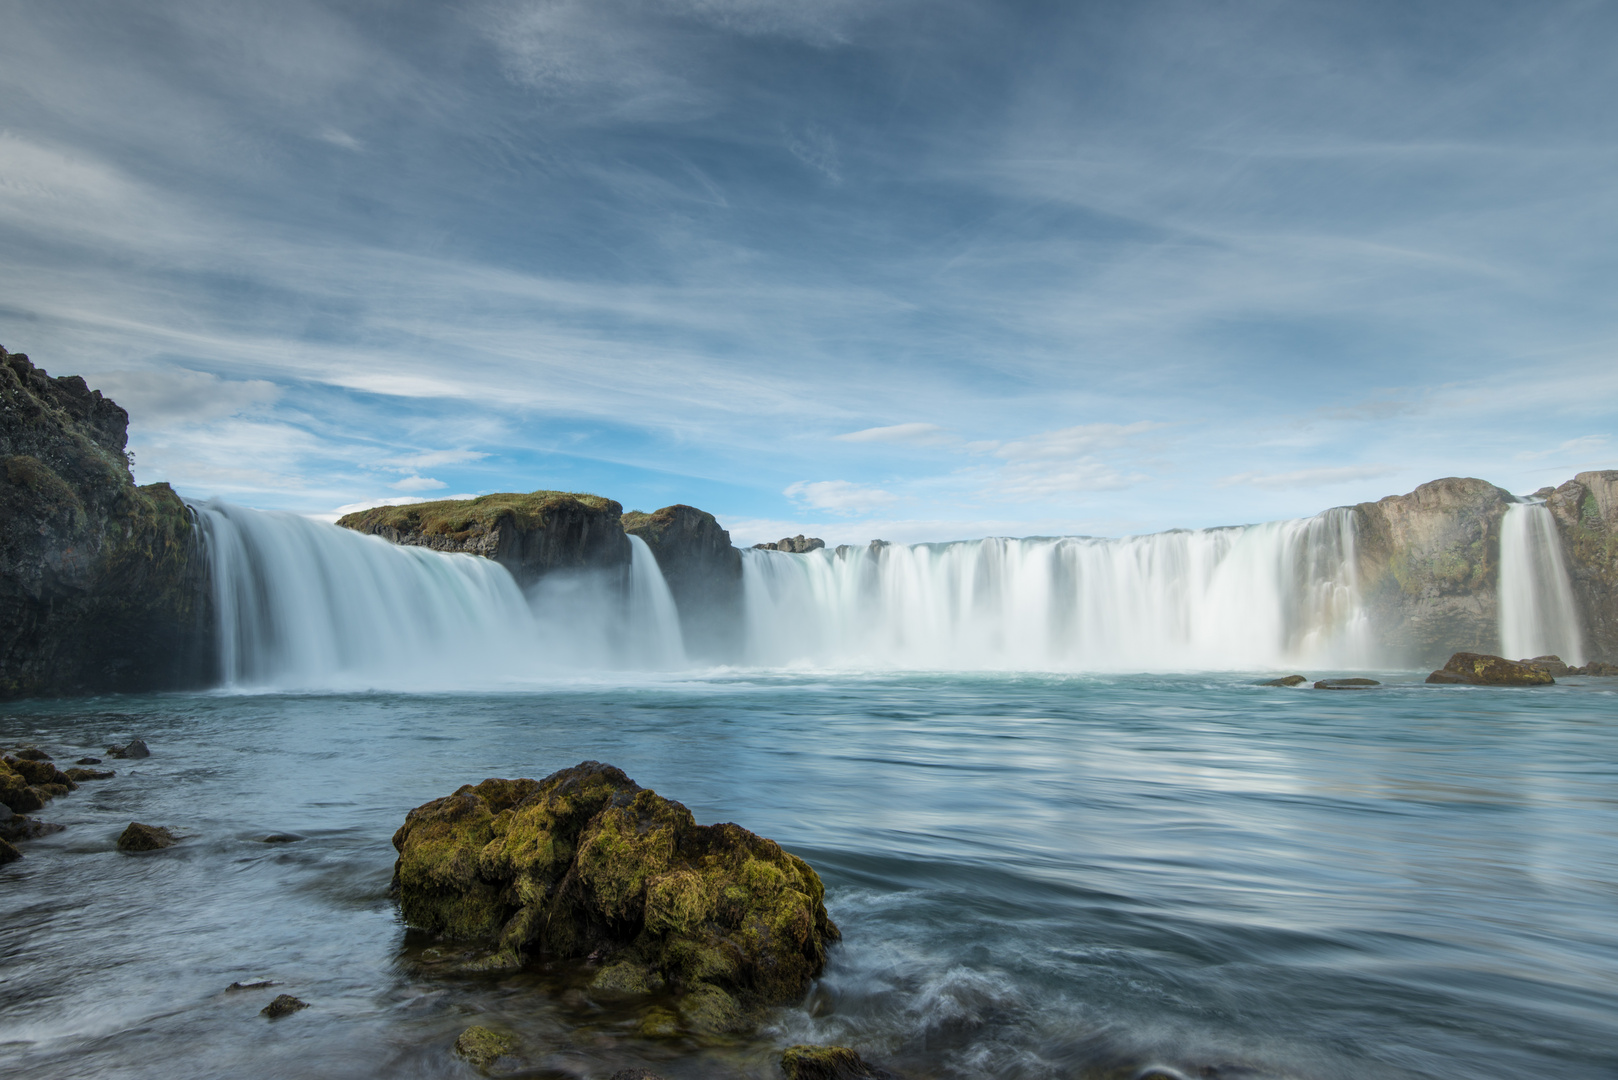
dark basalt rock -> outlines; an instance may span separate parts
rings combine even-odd
[[[97,765],[102,763],[102,759],[94,757],[86,757],[79,758],[75,763],[76,765],[83,766]]]
[[[1572,669],[1556,655],[1546,655],[1518,661],[1522,665],[1534,667],[1546,672],[1554,678],[1569,674]]]
[[[266,989],[279,985],[279,983],[271,980],[259,980],[247,982],[234,982],[226,988],[227,992],[232,992],[250,990]]]
[[[1313,685],[1314,689],[1321,690],[1346,690],[1363,689],[1382,685],[1379,681],[1366,678],[1344,678],[1342,679],[1328,679],[1316,681]]]
[[[7,524],[0,532],[0,696],[169,689],[202,685],[213,673],[206,570],[190,512],[166,484],[135,487],[125,454],[127,413],[76,376],[54,378],[33,366],[26,355],[0,351],[0,520]]]
[[[611,1080],[665,1080],[665,1078],[649,1069],[643,1068],[625,1068],[612,1074]]]
[[[284,833],[271,833],[260,838],[261,843],[274,845],[300,842],[306,838],[298,834]]]
[[[1568,675],[1597,676],[1607,677],[1618,676],[1618,664],[1599,661],[1593,661],[1581,667],[1568,669]]]
[[[776,542],[755,544],[755,549],[762,550],[773,550],[788,553],[805,553],[824,548],[825,544],[821,538],[805,537],[802,533],[794,537],[784,538]]]
[[[288,994],[283,994],[277,996],[272,1002],[261,1010],[261,1014],[272,1019],[279,1018],[309,1007],[308,1003]]]
[[[21,853],[5,839],[0,838],[0,865],[4,865],[21,858]]]
[[[162,849],[173,845],[180,839],[165,827],[154,827],[132,821],[118,839],[117,846],[120,851],[129,852],[143,852]]]
[[[15,752],[13,756],[22,760],[51,762],[53,760],[48,754],[34,747],[27,747]]]
[[[135,737],[128,744],[121,746],[116,745],[108,747],[107,752],[108,756],[118,759],[142,759],[150,756],[150,751],[146,743],[142,739]]]
[[[675,601],[687,654],[695,659],[724,663],[740,655],[744,625],[741,553],[732,544],[729,534],[710,513],[680,503],[649,513],[630,511],[620,518],[625,533],[642,538],[653,554]]]
[[[502,564],[525,588],[546,574],[560,570],[588,570],[627,571],[631,557],[630,543],[620,524],[623,508],[615,501],[592,495],[542,490],[526,494],[499,493],[468,500],[450,500],[371,509],[341,517],[336,524],[363,533],[381,536],[396,544],[480,555]]]
[[[851,1049],[837,1046],[801,1045],[790,1046],[782,1055],[781,1066],[787,1080],[898,1080],[895,1074],[867,1062]]]
[[[1262,682],[1258,685],[1266,686],[1283,687],[1294,687],[1302,684],[1307,681],[1305,676],[1295,674]]]
[[[75,767],[65,770],[65,775],[75,783],[92,780],[99,780],[112,778],[117,774],[112,770],[99,770]]]
[[[641,787],[611,765],[587,761],[538,781],[489,779],[413,809],[393,839],[399,854],[394,879],[404,917],[413,926],[452,938],[486,940],[493,950],[481,969],[516,968],[528,957],[601,958],[610,966],[614,992],[665,982],[675,990],[682,1024],[691,1031],[716,1032],[743,1027],[753,1006],[794,1000],[824,967],[827,946],[840,935],[825,911],[821,880],[804,861],[734,824],[699,826],[684,806]]]
[[[1553,684],[1555,680],[1548,672],[1537,666],[1512,661],[1493,655],[1463,652],[1455,654],[1441,669],[1430,674],[1425,681],[1430,684],[1458,684],[1500,686],[1533,686]]]

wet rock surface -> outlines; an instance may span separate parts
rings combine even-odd
[[[1318,680],[1313,684],[1313,688],[1319,690],[1347,690],[1366,689],[1383,685],[1379,681],[1367,678],[1354,677],[1352,678],[1328,679]]]
[[[1267,680],[1261,683],[1262,686],[1285,687],[1293,687],[1298,686],[1308,681],[1305,676],[1294,674],[1275,679]]]
[[[1463,652],[1453,655],[1442,669],[1432,672],[1425,681],[1430,684],[1457,684],[1495,686],[1528,686],[1551,685],[1555,680],[1546,670],[1534,664],[1511,661],[1495,655]]]
[[[499,1058],[512,1054],[518,1047],[518,1041],[511,1035],[481,1026],[472,1026],[463,1031],[454,1043],[454,1050],[457,1055],[477,1067],[485,1069],[493,1065]]]
[[[514,968],[533,958],[597,958],[603,966],[596,978],[604,996],[637,995],[665,986],[674,994],[674,1013],[660,1018],[648,1012],[641,1025],[707,1033],[741,1030],[752,1022],[756,1007],[794,1000],[824,967],[827,946],[840,936],[825,910],[821,880],[806,862],[735,824],[697,825],[686,807],[639,786],[613,766],[586,761],[538,781],[490,779],[416,808],[396,834],[395,884],[407,923],[452,939],[480,939],[490,950],[476,966],[485,970]]]
[[[838,1046],[804,1045],[800,1044],[788,1048],[781,1056],[781,1069],[788,1080],[899,1080],[893,1073],[867,1062],[855,1050]]]
[[[308,1003],[288,994],[279,995],[261,1010],[261,1015],[274,1019],[279,1018],[309,1007]]]
[[[123,745],[115,745],[108,747],[106,752],[108,756],[117,759],[141,759],[150,757],[150,751],[146,743],[141,739],[137,737]]]
[[[157,827],[131,822],[117,840],[118,850],[126,852],[142,852],[158,850],[172,846],[180,838],[164,827]]]

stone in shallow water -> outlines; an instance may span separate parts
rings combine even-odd
[[[309,1007],[308,1003],[288,994],[281,994],[261,1010],[261,1014],[272,1019],[279,1018]]]
[[[1379,681],[1365,678],[1345,678],[1320,680],[1314,683],[1314,689],[1335,690],[1347,690],[1368,688],[1382,685]]]
[[[94,757],[86,756],[77,760],[75,764],[82,766],[98,765],[102,763],[102,759]]]
[[[21,854],[17,849],[4,839],[0,839],[0,866],[21,858]]]
[[[238,991],[264,989],[279,985],[277,982],[269,980],[256,980],[258,981],[240,982],[234,982],[227,987],[227,991]]]
[[[782,1055],[781,1068],[788,1080],[898,1080],[893,1074],[867,1062],[854,1050],[844,1047],[799,1044],[788,1048]]]
[[[1263,686],[1292,687],[1298,686],[1307,681],[1305,676],[1294,674],[1275,679],[1265,681],[1258,684]]]
[[[481,1026],[472,1026],[461,1033],[453,1046],[456,1054],[479,1068],[486,1068],[494,1064],[500,1057],[510,1054],[517,1049],[517,1041],[513,1036]]]
[[[1498,656],[1463,652],[1454,654],[1442,669],[1429,675],[1426,682],[1432,684],[1460,684],[1498,686],[1525,686],[1552,685],[1555,680],[1549,672],[1537,666],[1511,661]]]
[[[149,749],[142,739],[135,737],[129,743],[122,746],[110,746],[107,751],[109,756],[121,759],[135,759],[146,758],[150,756]]]
[[[596,954],[645,969],[648,987],[655,975],[691,1001],[677,1005],[688,1028],[731,1031],[754,1006],[794,1001],[824,966],[826,946],[840,936],[824,909],[822,883],[810,866],[773,843],[730,823],[699,827],[686,807],[640,787],[613,766],[587,761],[539,781],[490,779],[414,809],[393,838],[399,857],[394,873],[402,910],[410,925],[452,938],[487,940],[494,967],[512,967],[531,954],[577,959]]]
[[[179,839],[171,831],[164,827],[154,827],[132,821],[118,839],[117,846],[119,850],[127,852],[142,852],[156,850],[171,846]]]
[[[625,1068],[612,1074],[611,1080],[664,1080],[663,1076],[645,1068]]]
[[[15,752],[17,758],[25,760],[49,762],[53,760],[48,754],[34,747],[27,747]]]
[[[74,767],[64,771],[70,781],[77,783],[92,780],[99,780],[111,778],[116,775],[114,770],[98,770],[87,768]]]

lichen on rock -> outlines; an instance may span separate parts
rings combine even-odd
[[[611,997],[652,991],[665,982],[679,995],[678,1009],[686,1029],[710,1033],[738,1029],[753,1006],[793,1001],[824,968],[827,946],[840,936],[825,910],[822,882],[808,864],[773,843],[733,824],[698,825],[687,808],[638,785],[613,765],[587,761],[538,781],[489,779],[413,809],[393,839],[399,855],[394,876],[402,911],[410,925],[452,938],[483,938],[491,947],[489,966],[515,966],[534,956],[604,959],[596,989]]]
[[[461,1033],[454,1045],[455,1053],[476,1067],[486,1069],[494,1064],[501,1057],[512,1053],[519,1047],[515,1037],[483,1026],[472,1026]]]
[[[1532,686],[1553,684],[1555,680],[1544,667],[1535,664],[1512,661],[1494,655],[1464,652],[1454,654],[1442,669],[1432,672],[1425,681],[1431,684],[1458,684],[1504,686]]]

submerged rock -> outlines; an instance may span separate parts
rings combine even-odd
[[[1258,685],[1266,686],[1285,687],[1294,687],[1302,684],[1307,681],[1305,676],[1295,674],[1262,682]]]
[[[92,780],[99,780],[112,778],[117,774],[112,770],[98,770],[87,768],[74,767],[65,771],[66,777],[75,783]]]
[[[513,1036],[481,1026],[472,1026],[461,1033],[454,1045],[455,1053],[480,1069],[492,1066],[500,1057],[513,1053],[519,1045]]]
[[[259,980],[246,982],[234,982],[226,988],[227,992],[263,989],[270,988],[280,984],[271,980]]]
[[[162,849],[173,845],[179,838],[166,828],[150,826],[135,822],[131,822],[117,840],[117,846],[120,851],[131,852],[142,852]]]
[[[787,1080],[897,1080],[892,1073],[866,1062],[854,1050],[844,1047],[799,1044],[788,1048],[782,1055],[781,1066]]]
[[[261,1014],[272,1019],[279,1018],[309,1007],[308,1003],[288,994],[280,994],[261,1010]]]
[[[733,1030],[753,1006],[794,1000],[824,967],[827,945],[840,937],[824,906],[822,881],[804,861],[735,824],[697,825],[687,807],[640,787],[614,766],[591,761],[541,779],[487,780],[412,810],[392,841],[399,853],[394,878],[404,916],[411,925],[452,938],[490,940],[493,966],[515,966],[532,955],[572,958],[601,955],[610,961],[600,976],[616,992],[665,980],[681,995],[678,1007],[685,1026],[702,1031]]]
[[[1368,688],[1382,685],[1379,681],[1371,679],[1355,677],[1357,678],[1327,679],[1316,681],[1313,685],[1316,690],[1348,690]]]
[[[53,760],[49,755],[35,747],[27,747],[15,752],[14,756],[19,759],[33,761],[38,761],[49,762]]]
[[[108,748],[107,752],[110,757],[121,759],[142,759],[150,756],[150,750],[142,739],[136,737],[124,746],[112,746]]]
[[[1553,684],[1555,680],[1548,672],[1538,666],[1511,661],[1495,655],[1462,652],[1454,654],[1441,670],[1432,672],[1425,681],[1430,684],[1457,684],[1503,686],[1532,686]]]
[[[75,764],[79,766],[87,766],[102,764],[102,759],[94,757],[86,756],[77,760]]]
[[[663,1076],[645,1068],[625,1068],[612,1074],[611,1080],[664,1080]]]

